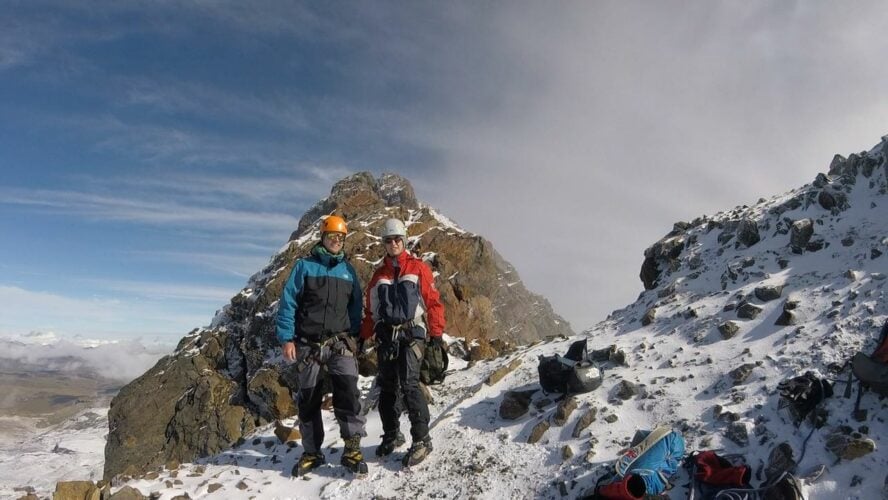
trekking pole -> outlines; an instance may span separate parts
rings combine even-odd
[[[853,417],[857,418],[860,414],[860,405],[862,397],[863,389],[863,382],[858,382],[858,391],[857,398],[855,404]]]
[[[845,399],[849,399],[852,397],[853,387],[852,389],[853,375],[853,368],[849,372],[848,378],[845,390],[843,395]],[[846,364],[846,369],[850,364],[850,359]]]

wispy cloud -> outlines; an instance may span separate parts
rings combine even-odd
[[[251,212],[219,207],[215,208],[192,206],[174,202],[131,199],[117,196],[101,195],[73,191],[51,190],[1,189],[0,194],[3,203],[9,205],[18,205],[48,211],[59,214],[76,215],[106,220],[127,221],[154,225],[175,226],[192,226],[229,231],[233,230],[253,232],[273,230],[279,232],[297,227],[298,219],[288,215],[277,213]]]
[[[136,297],[145,298],[151,300],[165,300],[207,302],[217,305],[224,305],[238,291],[222,287],[201,286],[179,283],[160,283],[152,282],[97,279],[89,280],[107,290],[124,293]]]
[[[0,284],[0,332],[24,334],[33,330],[54,331],[64,336],[77,335],[92,337],[115,338],[139,336],[181,336],[195,327],[209,324],[215,310],[225,304],[221,299],[217,307],[205,302],[215,296],[222,296],[221,292],[189,290],[185,287],[169,287],[176,293],[193,298],[198,297],[204,302],[193,307],[179,301],[158,302],[125,296],[84,298]],[[117,283],[121,289],[133,288],[134,284]],[[158,297],[164,292],[158,289]]]
[[[315,200],[324,196],[330,191],[331,179],[338,179],[351,172],[348,168],[340,166],[312,166],[289,167],[288,172],[250,173],[235,175],[200,173],[172,173],[160,177],[132,176],[113,178],[78,177],[86,186],[137,194],[146,193],[153,197],[178,198],[193,204],[209,205],[232,204],[279,209],[308,200]]]
[[[176,251],[133,251],[129,252],[136,260],[159,262],[175,262],[208,269],[242,278],[248,278],[261,269],[269,262],[268,248],[256,245],[251,254],[245,254],[232,251],[231,253],[186,252]],[[227,290],[230,295],[232,290]]]
[[[146,108],[153,112],[182,117],[186,116],[199,117],[205,120],[222,119],[227,123],[234,118],[241,128],[252,127],[260,127],[266,129],[278,128],[292,133],[306,131],[312,124],[304,105],[305,101],[297,100],[294,95],[282,94],[263,96],[227,91],[215,86],[211,83],[201,83],[170,81],[160,81],[152,79],[126,79],[116,83],[121,89],[119,105]]]

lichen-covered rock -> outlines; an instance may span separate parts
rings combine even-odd
[[[647,326],[653,323],[656,316],[656,308],[649,308],[645,313],[641,319],[642,326]]]
[[[101,500],[101,490],[91,481],[63,481],[56,484],[56,488],[53,494],[53,500]]]
[[[753,370],[757,365],[752,363],[746,363],[736,368],[729,373],[733,385],[740,385],[744,383],[748,378],[751,374]]]
[[[791,326],[799,323],[799,314],[795,311],[798,307],[799,303],[796,301],[788,300],[783,303],[783,310],[781,314],[775,322],[775,325],[780,326]]]
[[[525,391],[507,391],[500,406],[499,413],[500,417],[506,420],[514,420],[520,418],[528,412],[529,407],[533,394],[538,391],[534,389]]]
[[[491,373],[488,377],[485,382],[488,385],[493,385],[500,381],[505,376],[513,371],[517,368],[522,364],[522,360],[520,358],[516,358],[511,361],[508,365],[502,366]]]
[[[826,438],[826,448],[840,458],[848,460],[859,458],[875,451],[877,446],[873,440],[849,429],[837,428]]]
[[[596,420],[597,414],[598,411],[596,407],[592,406],[581,415],[576,424],[572,433],[572,437],[579,438],[583,430],[584,430]]]
[[[558,404],[552,419],[552,423],[557,426],[563,426],[569,418],[572,413],[577,407],[577,401],[575,397],[567,397]]]
[[[725,437],[743,448],[749,444],[749,435],[747,427],[743,422],[734,422],[729,425],[725,431]]]
[[[738,318],[747,319],[751,320],[756,318],[763,310],[763,308],[747,302],[743,302],[737,309],[737,314]]]
[[[270,368],[260,368],[247,384],[248,399],[256,403],[258,412],[265,417],[276,419],[286,418],[296,413],[293,396],[282,378],[279,370]]]
[[[125,485],[116,492],[109,497],[109,500],[144,500],[149,497],[144,496],[140,491],[130,486]]]
[[[297,258],[307,255],[320,236],[316,228],[320,216],[335,212],[345,217],[351,228],[344,247],[362,282],[366,283],[385,252],[377,234],[385,218],[398,217],[407,222],[409,251],[423,258],[433,270],[445,310],[448,334],[489,349],[483,354],[497,356],[510,345],[525,344],[554,335],[573,336],[569,323],[555,314],[547,300],[526,290],[515,270],[484,238],[464,231],[427,206],[420,205],[408,181],[394,174],[385,174],[378,179],[368,173],[358,173],[335,183],[330,195],[305,213],[287,245],[235,295],[207,328],[194,330],[181,340],[175,352],[159,361],[153,368],[123,388],[113,401],[109,413],[109,432],[105,452],[105,478],[109,479],[127,470],[143,472],[171,460],[186,462],[224,450],[260,425],[292,416],[296,410],[290,395],[295,382],[292,364],[282,368],[275,332],[277,300]],[[502,345],[502,351],[490,346]]]
[[[572,449],[570,445],[564,445],[562,448],[562,459],[566,461],[567,460],[571,459],[574,455],[573,449]]]
[[[279,421],[275,421],[275,429],[274,433],[281,443],[286,443],[291,441],[295,441],[301,438],[301,434],[298,427],[288,426]]]
[[[649,290],[655,288],[659,285],[662,272],[669,270],[673,270],[677,268],[679,264],[678,260],[684,248],[685,240],[673,230],[672,232],[661,240],[645,250],[644,255],[645,257],[640,274],[640,277],[644,285],[645,289]]]
[[[500,353],[484,338],[482,338],[475,343],[469,350],[468,357],[470,361],[481,361],[490,360],[498,357]]]
[[[732,338],[736,335],[739,330],[739,325],[734,321],[726,321],[720,324],[719,324],[717,328],[722,337],[726,340]]]
[[[528,439],[528,444],[534,444],[540,441],[540,440],[547,430],[550,428],[550,424],[548,420],[542,420],[534,426]]]
[[[768,302],[780,298],[782,294],[783,289],[783,285],[765,285],[754,288],[754,293],[755,297],[763,302]]]
[[[800,253],[805,249],[814,233],[813,220],[805,218],[792,223],[790,235],[790,245],[795,252]]]
[[[625,380],[621,380],[616,389],[615,394],[619,399],[624,400],[628,400],[637,395],[639,392],[637,385],[629,381]]]
[[[747,247],[751,247],[761,240],[757,223],[753,220],[749,219],[744,219],[740,221],[737,230],[737,242]]]
[[[841,211],[847,209],[849,206],[847,196],[844,192],[833,189],[825,188],[818,194],[818,202],[824,209],[834,211]]]

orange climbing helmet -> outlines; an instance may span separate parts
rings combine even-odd
[[[322,234],[328,232],[333,232],[345,234],[348,232],[345,220],[341,217],[334,215],[330,215],[320,221],[320,230]]]

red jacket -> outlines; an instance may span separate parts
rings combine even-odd
[[[374,336],[376,324],[397,325],[412,321],[418,325],[423,326],[430,337],[440,337],[443,333],[445,326],[444,310],[439,294],[434,284],[434,278],[430,269],[422,260],[413,256],[405,250],[397,258],[385,257],[383,263],[374,273],[368,285],[365,297],[364,316],[361,331],[361,337],[367,339]]]

